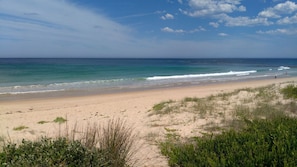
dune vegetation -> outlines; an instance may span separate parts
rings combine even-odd
[[[205,131],[200,136],[184,137],[179,134],[179,130],[166,128],[166,133],[165,137],[160,144],[161,153],[168,158],[169,166],[269,166],[297,166],[297,120],[296,116],[297,108],[296,102],[297,88],[294,84],[286,84],[286,86],[282,85],[274,85],[253,89],[242,89],[229,93],[222,93],[217,95],[204,98],[185,98],[184,100],[176,102],[162,102],[162,107],[154,107],[159,110],[152,111],[151,115],[154,114],[163,116],[167,114],[187,112],[193,113],[198,116],[191,121],[213,117],[216,117],[216,120],[220,120],[220,123],[209,122],[201,131]]]

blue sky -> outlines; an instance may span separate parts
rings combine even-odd
[[[145,57],[154,58],[168,57],[183,58],[242,57],[255,58],[260,57],[297,58],[297,2],[292,0],[167,0],[0,0],[0,57],[132,57],[141,58]]]

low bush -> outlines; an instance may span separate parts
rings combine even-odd
[[[135,143],[135,139],[131,127],[127,126],[125,122],[119,119],[112,119],[107,125],[101,127],[94,124],[94,126],[88,126],[80,135],[79,139],[75,139],[75,133],[65,137],[61,136],[55,139],[44,137],[37,141],[31,141],[23,140],[20,144],[8,143],[0,149],[0,167],[19,166],[25,167],[38,166],[46,167],[61,166],[76,166],[87,167],[91,166],[96,167],[125,167],[134,165],[133,159],[134,151],[133,146]]]
[[[230,130],[216,136],[211,135],[193,139],[185,142],[168,140],[160,144],[162,154],[168,157],[170,166],[192,166],[190,167],[199,166],[297,166],[297,118],[278,117],[271,120],[262,120],[246,121],[247,127],[240,131]]]
[[[108,160],[103,158],[105,153],[98,149],[89,150],[78,141],[69,141],[65,138],[59,138],[55,140],[48,138],[43,138],[39,141],[35,141],[35,142],[23,140],[21,144],[18,146],[15,144],[9,144],[5,146],[0,154],[0,166],[25,166],[23,167],[38,166],[48,167],[57,166],[103,166],[109,163]]]

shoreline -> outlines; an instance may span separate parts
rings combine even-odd
[[[128,124],[133,126],[133,131],[137,134],[141,147],[137,158],[144,162],[141,166],[163,167],[167,166],[166,158],[160,155],[158,147],[156,145],[148,143],[146,140],[147,135],[154,132],[163,134],[164,128],[154,126],[154,118],[149,116],[150,110],[158,103],[170,100],[176,101],[184,99],[186,97],[194,97],[201,98],[220,93],[227,93],[237,89],[261,87],[273,84],[283,83],[292,81],[297,82],[297,77],[283,78],[259,80],[253,80],[236,82],[218,83],[203,85],[196,85],[186,86],[133,91],[104,94],[87,95],[77,96],[49,97],[23,99],[4,101],[0,100],[0,137],[4,137],[10,141],[15,142],[19,142],[23,139],[32,140],[38,139],[42,136],[55,137],[62,131],[63,133],[65,129],[74,127],[83,128],[93,123],[102,124],[113,118],[119,118],[125,120]],[[58,116],[67,119],[67,124],[61,124],[53,122]],[[18,131],[13,129],[22,126],[27,127],[26,129]],[[185,114],[186,117],[191,117],[191,114]],[[45,123],[40,124],[41,120]],[[177,126],[185,126],[182,124]]]
[[[296,78],[295,76],[289,76],[291,77],[268,78],[258,78],[238,80],[215,82],[208,82],[195,84],[187,83],[178,83],[170,85],[162,85],[149,87],[127,88],[107,88],[99,89],[101,88],[95,89],[97,88],[88,89],[70,90],[60,91],[31,93],[9,94],[1,94],[0,97],[0,103],[3,102],[7,102],[33,100],[48,99],[67,98],[76,97],[99,96],[127,93],[142,92],[156,91],[160,90],[173,89],[180,89],[190,87],[197,87],[215,85],[233,84],[240,83],[257,81],[276,80],[288,80]]]

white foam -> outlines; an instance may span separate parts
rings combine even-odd
[[[277,69],[280,71],[285,70],[289,70],[290,68],[291,67],[281,66]]]
[[[156,76],[145,78],[148,80],[158,80],[179,79],[194,78],[207,77],[211,77],[228,76],[241,76],[250,75],[251,73],[255,73],[258,71],[254,70],[250,70],[252,71],[233,71],[222,73],[214,73],[200,74],[196,74],[180,75],[164,76]]]
[[[0,95],[6,95],[4,94],[8,95],[12,95],[25,94],[30,94],[41,93],[56,92],[60,91],[64,91],[64,89],[60,89],[62,90],[45,90],[31,91],[17,92],[1,92]]]

